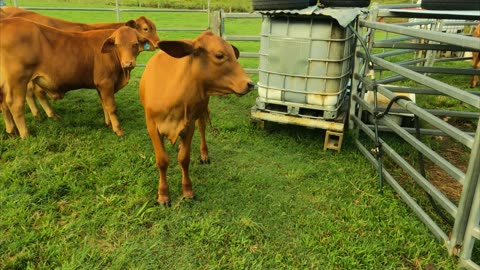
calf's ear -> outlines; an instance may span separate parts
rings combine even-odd
[[[234,46],[230,44],[232,47],[234,51],[236,58],[237,60],[239,58],[240,54],[239,49]]]
[[[104,53],[108,53],[114,50],[115,44],[115,39],[112,37],[108,37],[104,42],[102,46],[101,52]]]
[[[176,58],[180,58],[184,57],[193,53],[194,51],[193,43],[190,41],[162,41],[158,42],[158,48],[159,48],[171,56]]]
[[[128,27],[136,29],[136,22],[134,20],[130,20],[126,22],[125,25],[125,26],[129,26]]]

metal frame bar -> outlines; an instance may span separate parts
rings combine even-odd
[[[420,61],[416,59],[394,63],[381,58],[401,54],[413,50],[427,50],[432,54],[437,50],[480,51],[480,42],[476,39],[468,36],[411,28],[417,23],[391,24],[377,22],[379,17],[423,18],[432,19],[480,19],[480,14],[473,16],[469,13],[464,14],[445,11],[448,15],[430,12],[410,14],[406,12],[380,8],[374,4],[368,20],[360,20],[360,26],[367,30],[368,50],[371,51],[375,48],[388,48],[392,50],[368,57],[364,52],[357,51],[358,64],[352,85],[361,87],[352,89],[352,107],[356,108],[351,115],[354,128],[354,138],[356,146],[381,174],[392,187],[428,227],[436,237],[444,241],[450,254],[460,254],[460,265],[478,270],[479,265],[470,259],[475,240],[480,240],[480,98],[478,91],[467,91],[444,83],[419,73],[463,74],[467,75],[478,74],[479,70],[469,69],[431,67],[432,61]],[[426,110],[409,101],[398,100],[399,109],[392,109],[392,111],[413,114],[431,124],[435,129],[421,129],[421,134],[439,134],[450,137],[471,149],[469,162],[465,173],[447,161],[412,135],[413,129],[403,128],[391,120],[388,116],[379,121],[382,125],[382,130],[388,130],[408,143],[464,185],[458,206],[453,203],[434,187],[415,169],[382,139],[376,136],[377,125],[373,127],[362,121],[364,112],[372,114],[380,111],[382,107],[375,103],[371,105],[362,99],[367,90],[374,90],[390,99],[396,96],[395,92],[415,93],[425,95],[440,95],[449,96],[473,106],[478,112],[463,112],[440,110]],[[396,179],[381,165],[381,159],[377,159],[360,140],[360,134],[364,134],[373,142],[379,139],[385,153],[422,188],[426,190],[445,211],[455,218],[451,231],[447,233],[432,219],[398,183]],[[478,120],[476,132],[465,132],[436,117],[443,114],[469,118]],[[399,80],[411,80],[426,86],[426,88],[414,88],[388,85]],[[377,30],[389,33],[401,34],[402,36],[379,41],[373,39]],[[387,70],[395,74],[377,81],[372,80],[376,71]],[[408,43],[400,43],[407,38],[428,40],[435,43],[428,44]],[[459,22],[451,23],[441,21],[433,25],[437,28],[447,25],[463,25]],[[426,66],[401,66],[410,63],[425,62]],[[454,61],[460,58],[451,58],[440,61]],[[401,8],[394,5],[389,8]],[[369,66],[366,59],[372,62]]]
[[[219,24],[218,31],[221,37],[228,41],[238,41],[242,42],[245,41],[260,42],[260,35],[228,35],[225,30],[226,19],[249,19],[262,18],[262,15],[259,13],[227,13],[222,10],[214,12],[214,18],[217,18],[218,20],[217,24]],[[241,52],[240,55],[244,58],[259,58],[260,56],[258,52]],[[259,70],[258,68],[244,68],[245,72],[249,74],[258,74]]]
[[[417,216],[425,223],[436,237],[443,240],[444,242],[448,242],[448,236],[436,223],[418,204],[408,193],[385,168],[381,171],[385,177],[387,181],[391,186],[412,209]],[[378,164],[376,159],[366,147],[355,137],[355,144],[357,147],[372,164],[378,170]],[[399,163],[407,168],[410,166],[405,162],[385,141],[381,140],[382,145],[385,149],[385,153],[397,161],[403,160],[403,161]],[[358,117],[352,115],[352,119],[358,127],[368,135],[372,140],[375,136],[372,130],[365,125]],[[415,171],[411,168],[411,172]]]

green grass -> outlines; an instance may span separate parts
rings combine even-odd
[[[23,141],[0,133],[0,269],[300,269],[424,269],[430,265],[440,269],[455,269],[456,259],[448,256],[445,248],[389,187],[385,187],[383,196],[377,193],[377,173],[354,146],[351,134],[347,134],[341,152],[323,151],[324,131],[284,125],[272,125],[267,131],[250,124],[250,108],[254,105],[256,92],[241,98],[231,96],[211,98],[212,124],[207,133],[212,164],[203,166],[198,163],[198,134],[194,138],[191,171],[196,197],[194,201],[181,201],[180,175],[175,146],[167,145],[171,160],[168,174],[173,201],[172,209],[155,205],[158,176],[152,147],[145,126],[143,112],[138,99],[138,81],[143,68],[136,68],[129,84],[116,94],[119,119],[127,135],[119,138],[103,124],[103,113],[95,90],[70,91],[64,99],[52,103],[61,120],[34,120],[27,111],[27,123],[34,136]],[[167,13],[149,14],[158,25],[178,26],[182,24],[205,25],[204,17]],[[104,13],[66,13],[50,11],[46,13],[87,22],[113,20]],[[249,34],[259,27],[254,21],[247,23],[231,21],[232,32]],[[195,33],[161,33],[161,39],[188,38]],[[242,50],[255,51],[258,45],[250,43],[237,43]],[[148,53],[141,57],[146,61]]]

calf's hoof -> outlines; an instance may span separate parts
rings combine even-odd
[[[160,205],[163,205],[165,207],[171,207],[171,202],[169,198],[160,197],[157,199],[157,203]]]
[[[14,137],[19,136],[19,134],[18,130],[14,128],[15,129],[10,130],[6,130],[6,133],[11,136]]]
[[[44,119],[43,115],[39,113],[40,114],[36,114],[32,116],[38,121],[43,121]]]
[[[194,198],[194,192],[192,191],[183,191],[182,194],[182,199],[185,200],[193,200]]]
[[[48,117],[51,119],[56,121],[61,119],[60,118],[57,114],[56,114],[54,114]]]
[[[114,131],[116,134],[116,135],[120,137],[125,135],[125,132],[121,129]]]
[[[207,157],[205,158],[200,158],[200,164],[204,165],[206,164],[210,164],[211,162],[209,158]]]

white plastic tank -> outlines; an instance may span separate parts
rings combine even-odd
[[[257,107],[261,109],[289,107],[287,113],[304,114],[315,118],[328,119],[336,118],[343,104],[346,100],[347,87],[352,73],[356,39],[352,31],[339,25],[335,19],[324,16],[275,15],[263,17],[261,36],[259,72]]]

